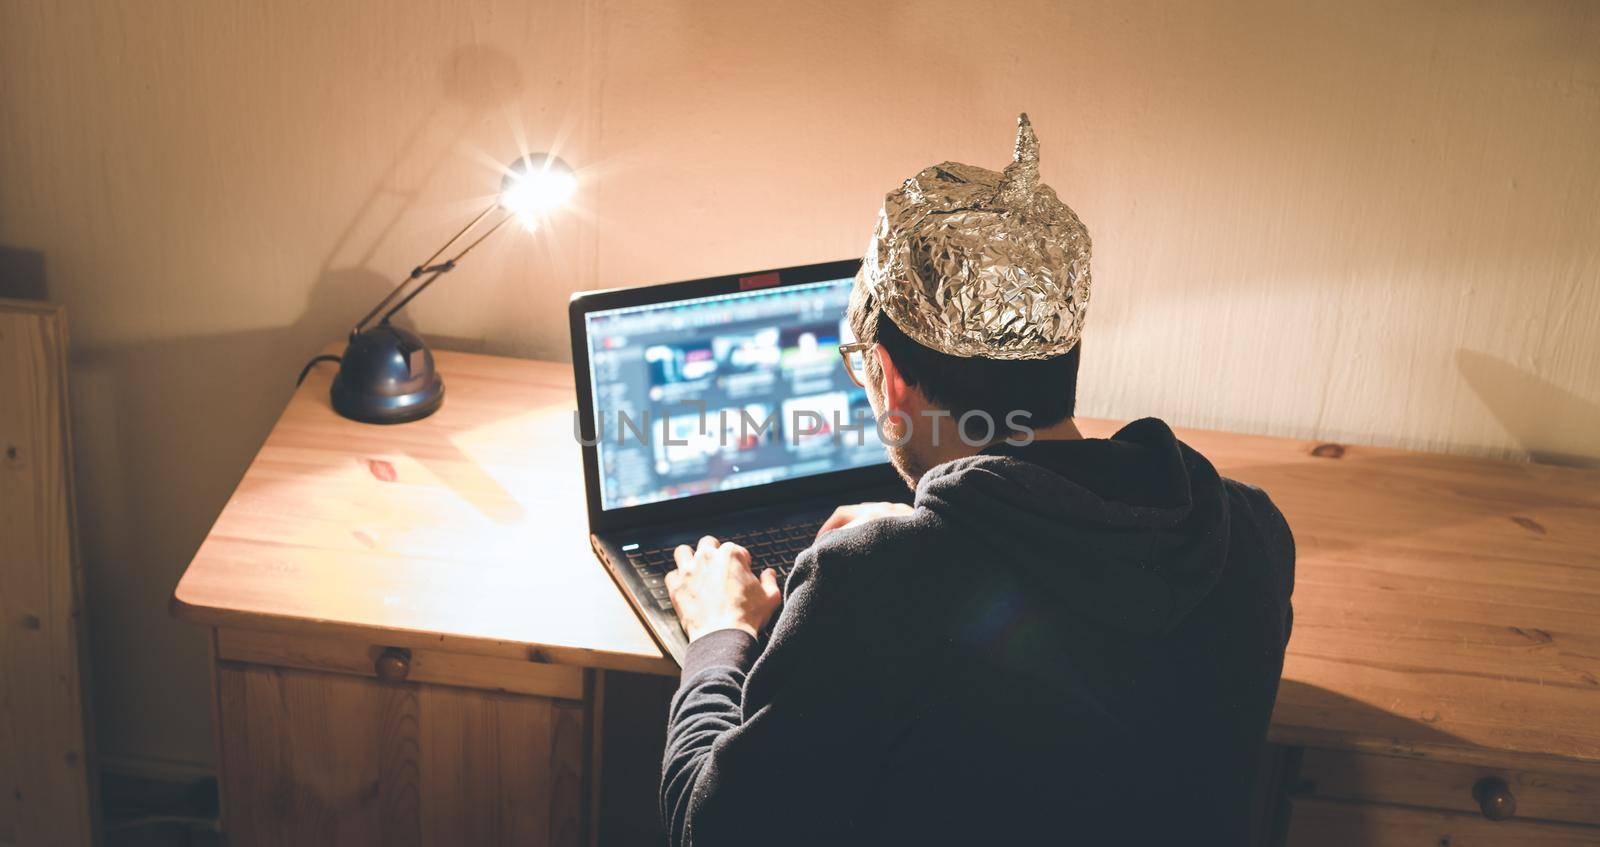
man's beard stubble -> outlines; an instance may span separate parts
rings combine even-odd
[[[891,443],[885,442],[885,447],[892,465],[905,482],[908,488],[915,491],[919,480],[929,469],[924,463],[914,457],[912,453],[903,445],[898,446]]]
[[[905,444],[897,445],[886,440],[884,444],[891,464],[910,490],[915,491],[919,480],[930,468],[913,454],[905,445],[910,443],[909,438]],[[878,409],[887,408],[887,400],[882,389],[883,372],[876,362],[870,359],[866,367],[867,375],[867,390],[870,400],[874,399],[879,402],[871,404],[875,414],[879,414]],[[902,437],[909,436],[906,432]]]

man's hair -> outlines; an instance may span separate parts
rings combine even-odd
[[[1016,410],[1026,411],[1031,417],[1019,418],[1018,423],[1034,429],[1050,426],[1074,416],[1081,342],[1065,354],[1043,360],[1004,360],[956,357],[930,349],[907,336],[886,314],[874,309],[875,314],[864,314],[852,309],[849,319],[858,339],[876,342],[884,348],[908,385],[918,388],[931,401],[951,412],[957,418],[968,412],[985,412],[994,424],[996,437],[1003,437],[1008,433],[1007,416]],[[988,427],[975,419],[967,428],[969,437],[982,437]],[[868,354],[866,364],[872,379],[882,379],[876,357]]]

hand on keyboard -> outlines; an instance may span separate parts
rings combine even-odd
[[[724,540],[740,545],[748,551],[751,570],[756,573],[768,567],[776,569],[780,586],[785,582],[794,565],[796,555],[810,545],[817,534],[816,523],[800,522],[780,526],[736,533],[726,536]],[[659,547],[646,550],[632,550],[627,553],[629,563],[643,581],[657,607],[662,611],[673,611],[673,605],[665,584],[665,574],[675,567],[672,547]]]
[[[763,569],[758,577],[751,572],[749,551],[737,544],[720,542],[711,536],[704,536],[693,551],[688,545],[680,545],[673,551],[678,568],[665,574],[665,585],[687,636],[691,642],[707,633],[726,628],[740,629],[755,638],[781,604],[782,594],[776,570],[769,568]]]
[[[832,514],[821,526],[815,535],[819,539],[828,532],[880,517],[910,515],[913,510],[911,506],[896,502],[874,502],[840,506]]]

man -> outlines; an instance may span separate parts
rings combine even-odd
[[[673,845],[775,844],[1246,843],[1251,790],[1290,630],[1294,550],[1287,523],[1262,491],[1224,478],[1157,419],[1136,420],[1109,439],[1084,439],[1072,422],[1081,333],[1090,284],[1088,235],[1075,215],[1037,178],[1037,140],[1023,115],[1014,160],[1003,174],[950,162],[924,170],[888,197],[848,311],[864,359],[860,372],[895,467],[915,490],[914,506],[871,504],[843,507],[825,524],[781,591],[771,570],[753,576],[745,550],[709,537],[680,549],[667,585],[691,642],[670,714],[660,802]],[[757,636],[782,603],[768,642]]]

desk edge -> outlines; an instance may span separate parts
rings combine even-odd
[[[542,663],[677,677],[680,668],[671,659],[659,653],[654,656],[567,646],[537,644],[488,638],[388,628],[382,626],[221,609],[188,603],[180,595],[181,583],[169,599],[169,613],[184,622],[216,628],[230,628],[350,640],[360,640],[383,646],[443,649],[452,652]]]

